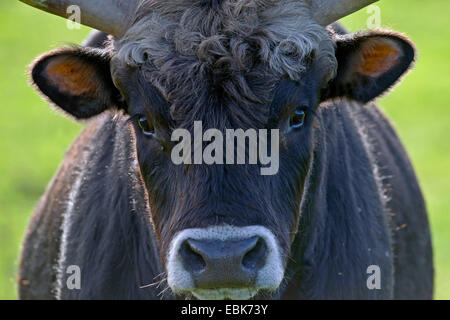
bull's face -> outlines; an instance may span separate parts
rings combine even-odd
[[[271,93],[271,100],[263,102],[227,101],[220,88],[211,89],[212,83],[204,83],[205,94],[183,96],[183,103],[178,108],[186,107],[185,119],[175,120],[170,110],[176,112],[164,95],[150,83],[144,80],[146,72],[151,73],[144,65],[138,70],[127,67],[128,72],[117,72],[125,76],[114,81],[127,98],[127,109],[133,120],[138,156],[142,175],[148,192],[153,224],[160,241],[162,259],[166,266],[169,286],[177,293],[193,292],[196,297],[249,298],[261,289],[276,290],[283,278],[285,265],[297,227],[304,184],[310,163],[313,122],[323,80],[313,73],[299,81],[275,78],[261,79],[256,75],[254,81],[262,82],[261,89]],[[195,141],[191,145],[192,159],[180,164],[174,162],[173,155],[179,141],[172,141],[175,130],[182,128],[187,130],[193,138],[198,134],[192,120],[201,121],[203,129],[202,136],[209,129],[214,129],[223,134],[223,160],[210,163],[195,164]],[[243,163],[227,164],[227,143],[234,142],[226,138],[226,129],[260,130],[266,128],[272,161],[270,174],[262,174],[265,167],[260,164],[249,164],[249,154]],[[247,153],[260,149],[261,140],[247,139]],[[135,71],[141,80],[137,83],[130,83],[131,88],[124,84]],[[208,143],[204,143],[200,151],[206,153]],[[273,79],[277,79],[274,90],[272,86]],[[231,151],[238,154],[237,146]]]
[[[143,31],[138,28],[115,42],[114,47],[104,51],[84,48],[71,48],[54,51],[39,58],[33,68],[32,77],[39,90],[61,108],[78,119],[90,118],[108,109],[115,109],[130,117],[129,124],[133,126],[141,174],[147,190],[152,221],[159,241],[161,258],[167,272],[169,285],[176,294],[192,294],[199,298],[251,298],[259,292],[276,292],[283,280],[293,241],[297,234],[314,146],[314,126],[318,106],[322,101],[339,96],[366,102],[381,94],[408,68],[414,56],[412,46],[402,36],[379,31],[366,34],[340,37],[319,29],[312,35],[302,34],[300,42],[263,42],[269,35],[247,35],[248,41],[241,38],[200,37],[187,44],[181,31],[172,33],[166,43],[160,44],[161,38],[151,36],[140,43]],[[265,138],[275,170],[265,175],[260,173],[264,165],[259,153],[256,163],[249,162],[249,154],[242,163],[227,164],[225,153],[210,164],[203,158],[209,141],[196,146],[194,140],[184,157],[193,156],[181,164],[174,160],[174,149],[180,145],[173,139],[176,129],[183,129],[193,137],[200,135],[202,141],[205,130],[216,129],[215,134],[223,134],[223,152],[238,151],[234,148],[227,148],[226,129],[267,130],[260,138],[252,141],[260,144]],[[203,131],[199,133],[194,121],[201,121]],[[251,149],[251,138],[245,146]],[[200,151],[200,161],[195,155]]]

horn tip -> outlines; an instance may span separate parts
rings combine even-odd
[[[48,8],[48,5],[47,0],[19,0],[19,1],[32,6],[39,8]]]

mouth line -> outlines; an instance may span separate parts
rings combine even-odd
[[[203,289],[195,289],[190,292],[194,297],[200,300],[223,300],[227,299],[234,300],[248,300],[252,298],[257,294],[259,290],[253,287],[249,287],[247,288],[225,288]]]

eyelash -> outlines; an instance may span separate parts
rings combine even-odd
[[[132,123],[139,119],[142,115],[138,114],[136,114],[134,115],[129,117],[126,121],[127,125],[129,123]]]

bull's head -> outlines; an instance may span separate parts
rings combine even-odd
[[[131,116],[141,173],[147,190],[151,215],[171,289],[178,294],[192,293],[198,298],[250,298],[260,291],[275,291],[281,285],[293,241],[296,237],[311,160],[316,110],[321,102],[337,97],[350,98],[365,103],[375,98],[391,86],[408,68],[414,58],[414,50],[408,40],[394,33],[375,31],[351,35],[338,35],[325,26],[375,1],[280,1],[258,0],[190,1],[137,1],[21,0],[43,10],[64,16],[66,5],[79,4],[82,22],[113,35],[107,48],[103,50],[87,48],[64,48],[42,55],[32,67],[32,80],[40,91],[61,109],[78,119],[88,119],[110,109]],[[279,170],[275,175],[261,176],[258,164],[229,165],[223,164],[175,164],[171,159],[172,144],[171,135],[176,128],[184,128],[193,133],[194,121],[202,121],[204,129],[279,129]]]

